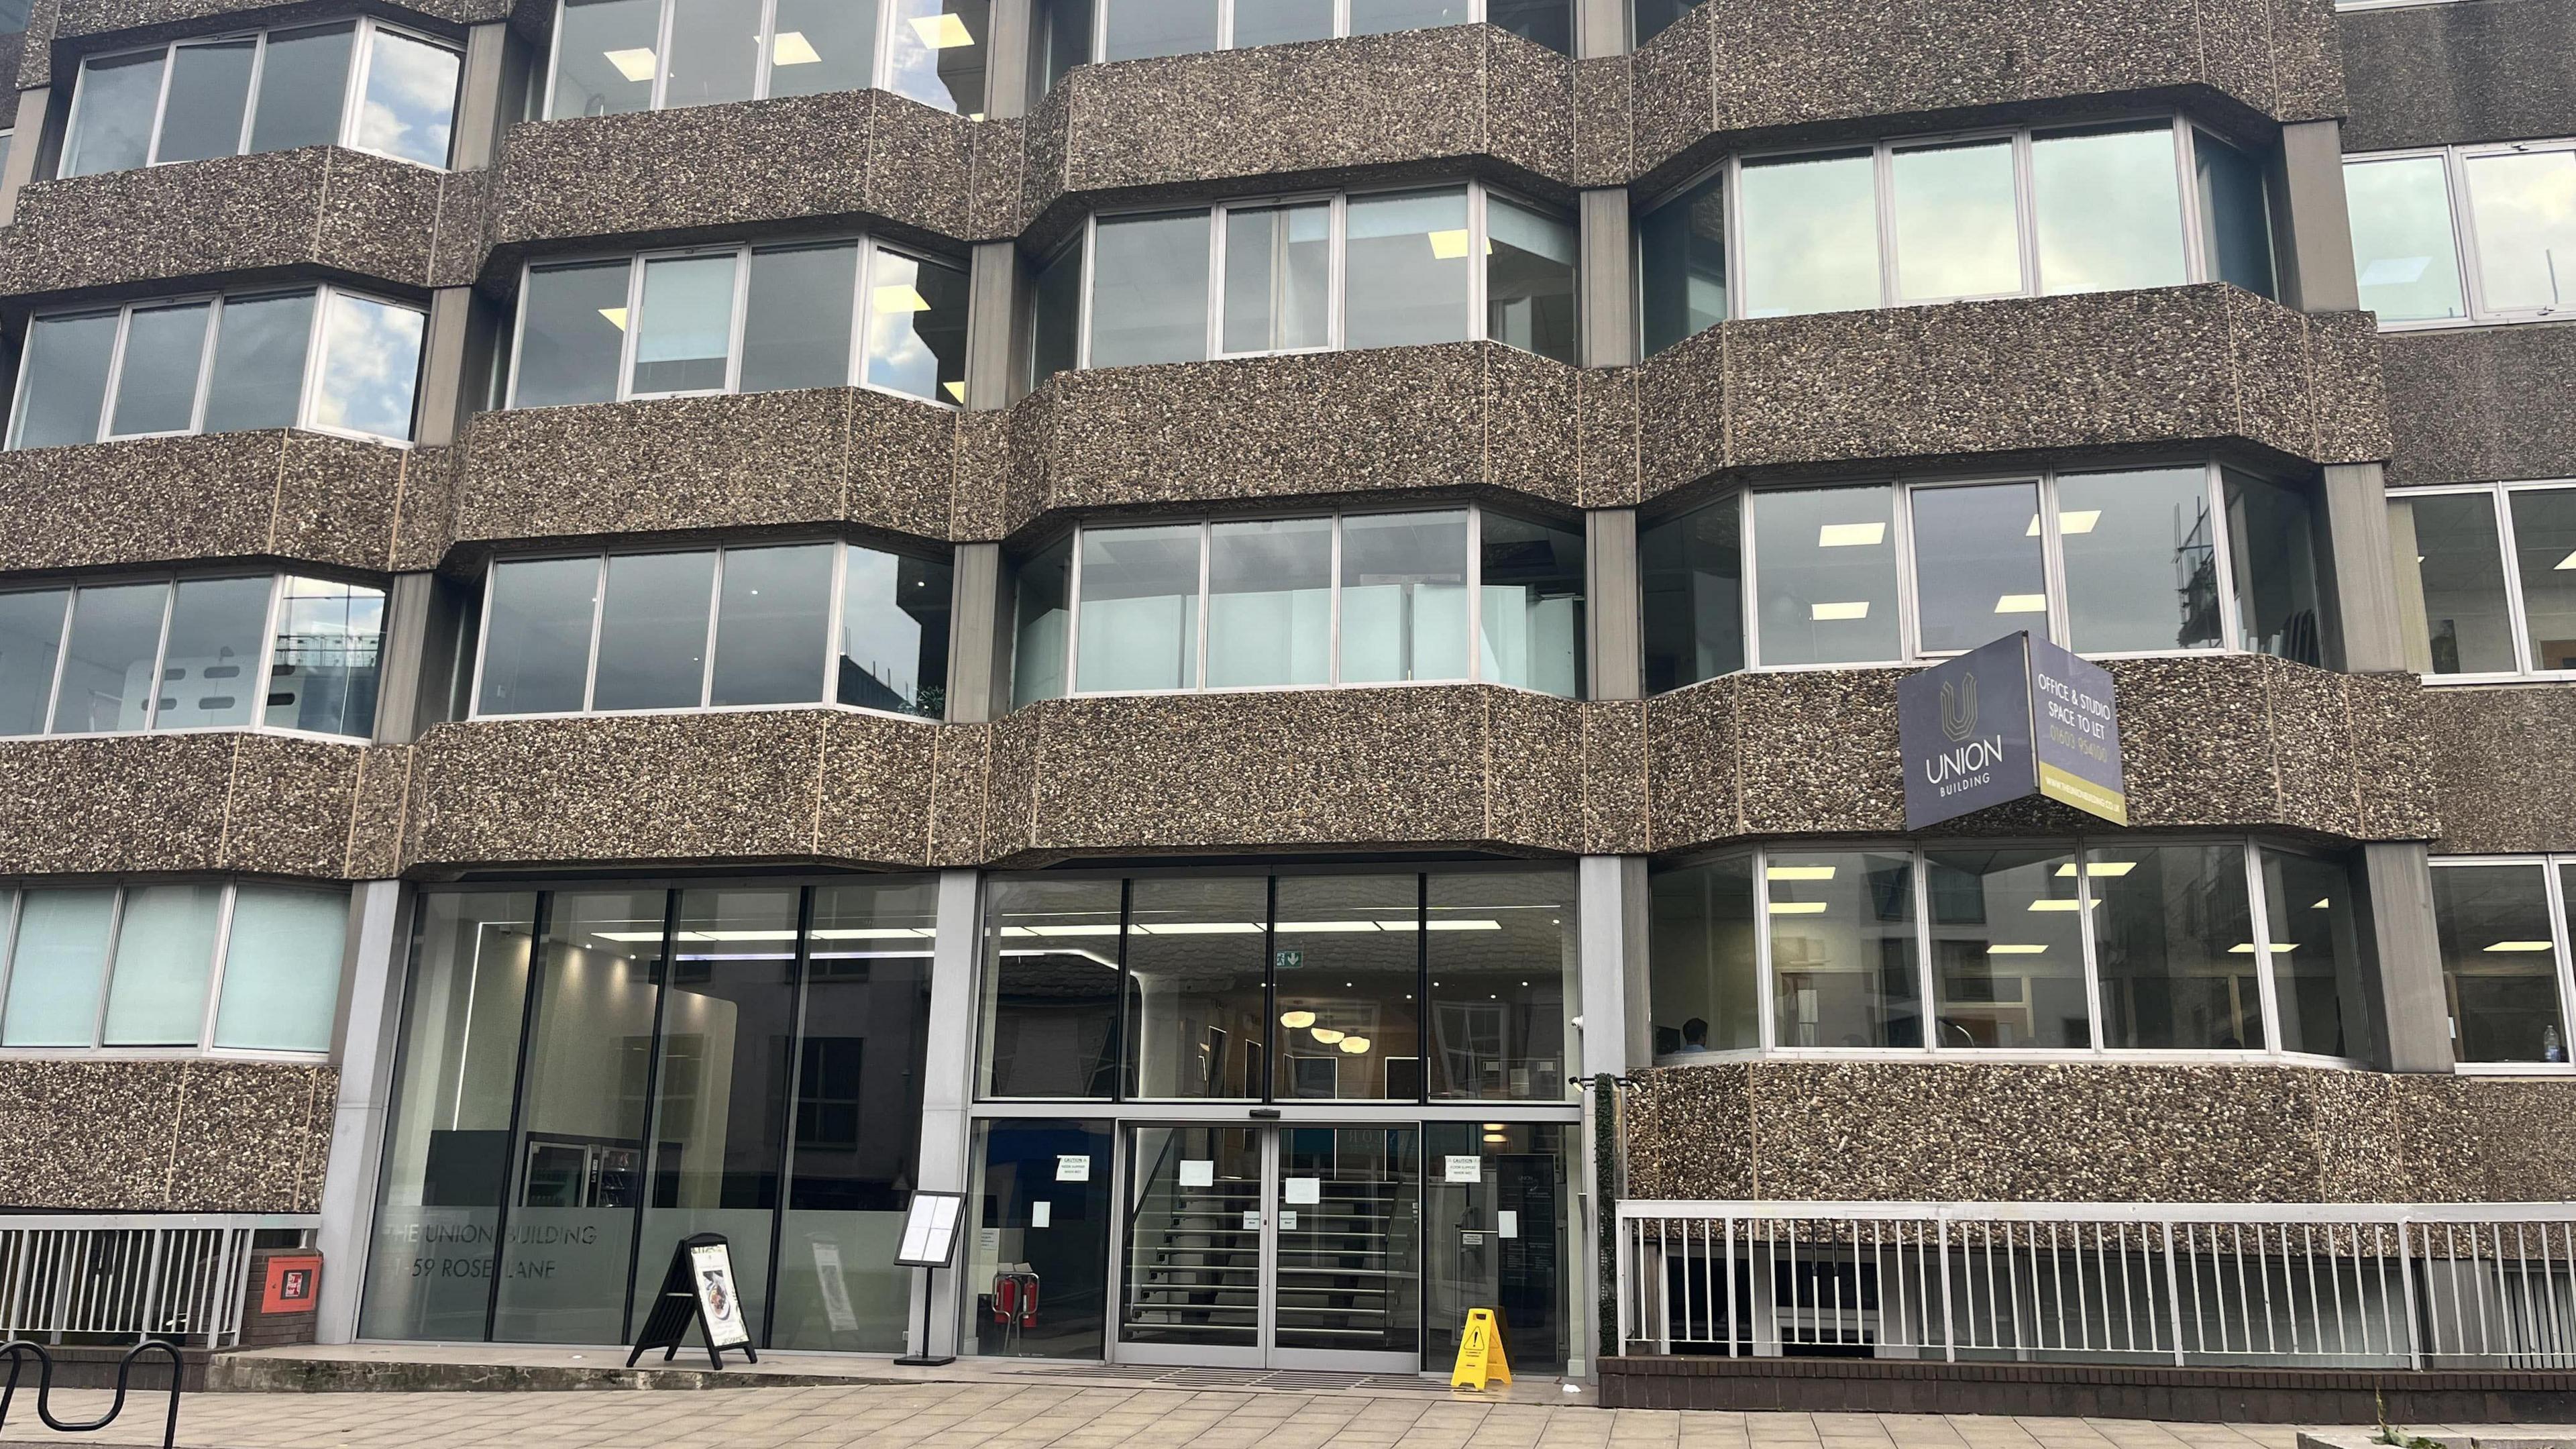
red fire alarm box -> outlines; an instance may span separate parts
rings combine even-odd
[[[310,1313],[317,1307],[319,1279],[323,1261],[318,1253],[275,1254],[266,1258],[259,1310],[263,1315]]]

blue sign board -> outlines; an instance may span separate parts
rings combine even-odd
[[[1907,829],[1921,829],[1988,807],[2039,794],[2120,824],[2126,824],[2125,791],[2113,684],[2107,672],[2042,639],[2018,632],[1908,677],[1899,683],[1900,751],[1905,772]]]

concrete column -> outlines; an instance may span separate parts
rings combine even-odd
[[[1637,361],[1634,267],[1629,194],[1624,188],[1584,190],[1579,198],[1580,360],[1585,367],[1617,367]]]
[[[395,575],[387,599],[376,725],[373,738],[377,743],[409,743],[430,725],[449,719],[459,659],[458,636],[464,621],[466,601],[464,589],[431,573],[420,572]]]
[[[355,886],[352,899],[352,943],[345,983],[337,1054],[339,1081],[321,1200],[319,1245],[325,1259],[316,1335],[326,1345],[354,1340],[391,1094],[406,966],[409,902],[401,881],[371,881]]]
[[[2367,910],[2367,938],[2374,958],[2379,989],[2378,1007],[2388,1069],[2399,1072],[2449,1073],[2454,1066],[2455,1054],[2434,918],[2428,848],[2420,842],[2366,843],[2359,864]]]
[[[420,397],[414,432],[415,444],[437,448],[455,443],[481,394],[471,380],[478,308],[471,287],[450,287],[434,290],[424,339]]]
[[[2309,313],[2359,310],[2359,300],[2343,179],[2339,121],[2322,120],[2289,124],[2282,128],[2282,144],[2268,179],[2276,229],[2276,252],[2284,302]]]
[[[487,169],[497,162],[502,133],[522,114],[531,65],[528,48],[511,36],[507,22],[490,22],[470,27],[462,70],[451,153],[453,170],[464,171]]]
[[[17,195],[24,185],[37,178],[50,110],[51,87],[41,87],[18,92],[10,151],[4,168],[0,168],[0,226],[13,221]]]
[[[1604,1073],[1619,1075],[1652,1062],[1646,963],[1647,901],[1646,860],[1641,856],[1584,856],[1578,864],[1578,886],[1582,1073],[1588,1077]]]
[[[1626,0],[1575,0],[1574,35],[1577,59],[1589,59],[1618,56],[1628,51],[1628,20]]]
[[[917,1187],[943,1191],[969,1192],[973,1166],[971,1157],[975,1022],[980,977],[980,874],[972,870],[941,871],[938,892]],[[959,1276],[966,1260],[962,1245],[962,1234],[975,1228],[971,1217],[962,1229],[959,1260],[952,1268],[931,1273],[930,1345],[918,1343],[923,1286],[917,1274],[906,1341],[914,1353],[957,1353],[961,1305]]]
[[[1589,698],[1600,700],[1632,700],[1642,697],[1642,628],[1637,515],[1634,508],[1588,510],[1584,516],[1587,568],[1586,639]]]
[[[1033,102],[1032,85],[1034,47],[1037,30],[1034,0],[994,0],[989,8],[985,114],[986,119],[1010,119],[1024,116]]]
[[[1010,620],[1011,584],[1008,567],[998,543],[980,542],[957,545],[953,561],[954,576],[946,720],[953,723],[984,723],[1007,711],[1010,694]]]
[[[2325,466],[2321,490],[2332,593],[2331,604],[2342,668],[2350,672],[2401,671],[2409,668],[2402,629],[2398,586],[2390,540],[2384,465],[2372,463]]]
[[[1004,408],[1027,390],[1027,351],[1026,273],[1014,241],[978,243],[972,252],[966,369],[967,406],[978,411]]]

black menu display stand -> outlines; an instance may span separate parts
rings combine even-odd
[[[721,1234],[701,1233],[678,1240],[664,1278],[626,1363],[630,1368],[650,1349],[663,1348],[666,1363],[674,1358],[693,1325],[701,1331],[714,1368],[724,1369],[723,1350],[738,1347],[749,1362],[757,1363],[731,1264],[728,1240]]]

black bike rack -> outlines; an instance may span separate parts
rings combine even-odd
[[[4,1429],[26,1355],[32,1354],[38,1362],[40,1375],[37,1393],[37,1411],[44,1426],[57,1432],[72,1433],[104,1430],[118,1418],[125,1404],[131,1367],[139,1356],[156,1350],[169,1357],[171,1378],[170,1399],[162,1449],[174,1449],[182,1388],[183,1365],[178,1348],[164,1340],[148,1340],[135,1346],[119,1359],[114,1399],[104,1416],[91,1423],[67,1423],[54,1417],[49,1402],[53,1361],[41,1345],[23,1339],[0,1342],[0,1355],[8,1358],[8,1373],[4,1384],[0,1384],[0,1429]]]

